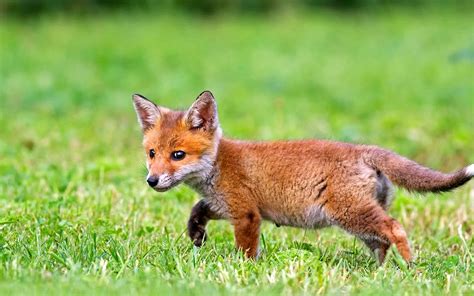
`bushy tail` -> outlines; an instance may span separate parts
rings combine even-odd
[[[413,161],[387,150],[379,148],[369,148],[366,152],[364,156],[366,162],[375,168],[381,171],[394,183],[409,190],[421,192],[438,192],[449,191],[464,184],[474,177],[474,163],[468,166],[455,172],[446,174],[424,167]]]

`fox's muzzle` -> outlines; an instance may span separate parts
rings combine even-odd
[[[171,176],[165,173],[166,174],[158,175],[149,175],[146,180],[149,186],[153,188],[155,190],[159,192],[163,192],[168,190],[175,186],[179,183]]]

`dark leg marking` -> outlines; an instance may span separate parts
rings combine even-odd
[[[195,246],[200,247],[207,238],[207,235],[205,229],[207,224],[209,220],[218,218],[215,213],[211,210],[209,206],[205,200],[201,200],[195,204],[195,205],[192,209],[191,214],[189,218],[187,228],[189,236],[193,242]]]

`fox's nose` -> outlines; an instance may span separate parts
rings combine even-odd
[[[158,183],[159,179],[158,181],[158,177],[151,176],[147,178],[147,183],[148,183],[150,187],[154,188]]]

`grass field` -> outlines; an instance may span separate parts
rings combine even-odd
[[[218,99],[221,121],[226,137],[264,139],[322,138],[381,145],[434,168],[449,171],[474,162],[474,11],[393,11],[347,14],[330,13],[273,15],[262,18],[229,16],[207,19],[139,13],[76,17],[57,16],[23,21],[11,19],[0,22],[0,294],[161,294],[215,295],[220,293],[274,295],[324,294],[411,295],[444,293],[474,295],[474,182],[449,194],[420,196],[399,190],[391,212],[407,229],[416,258],[413,267],[407,268],[392,249],[385,265],[379,268],[360,242],[335,228],[313,231],[262,225],[262,256],[256,263],[245,260],[234,248],[232,229],[227,222],[211,222],[208,228],[210,237],[203,249],[194,248],[184,233],[189,212],[198,195],[183,186],[161,195],[146,186],[141,135],[131,103],[131,93],[139,92],[168,107],[186,108],[203,89],[211,89]]]

